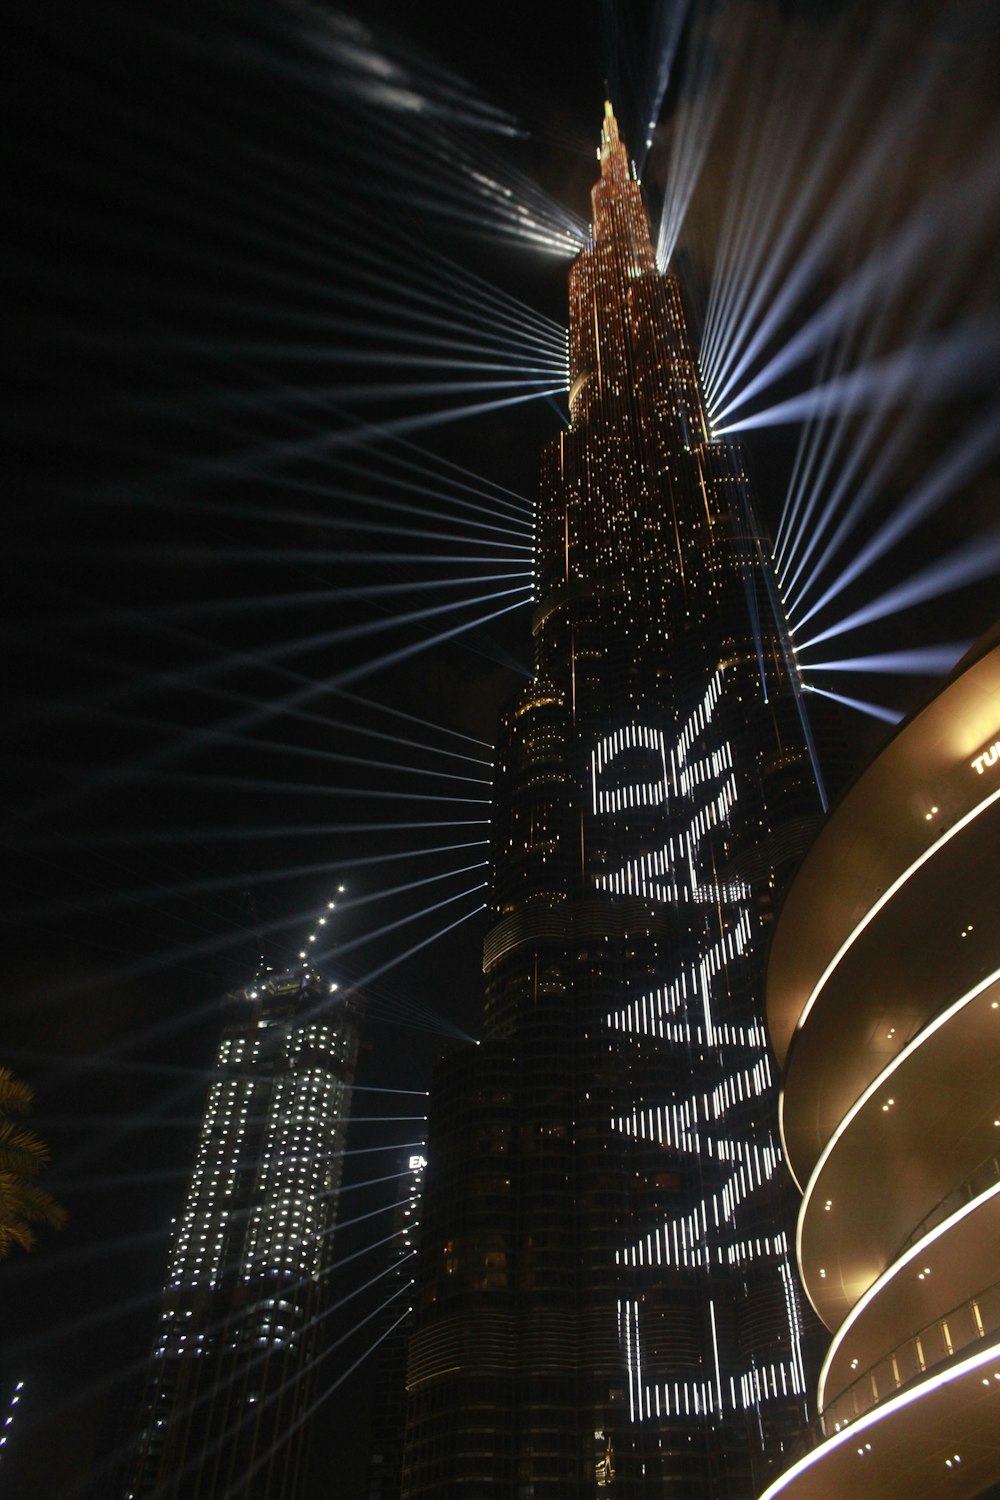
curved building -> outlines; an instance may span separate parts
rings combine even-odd
[[[768,971],[768,1023],[784,1076],[780,1123],[788,1162],[804,1194],[796,1236],[800,1274],[811,1302],[833,1336],[819,1382],[815,1448],[766,1490],[767,1500],[836,1500],[840,1497],[974,1497],[1000,1492],[1000,901],[1000,628],[974,647],[933,702],[907,722],[838,803],[795,878],[777,925]]]

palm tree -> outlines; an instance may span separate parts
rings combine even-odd
[[[50,1159],[48,1148],[35,1133],[21,1124],[17,1118],[27,1112],[35,1101],[32,1090],[8,1069],[0,1066],[0,1260],[5,1259],[15,1245],[28,1252],[37,1243],[32,1224],[44,1224],[54,1228],[61,1228],[66,1218],[64,1209],[47,1193],[36,1186],[34,1179]]]

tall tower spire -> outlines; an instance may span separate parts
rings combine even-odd
[[[655,267],[648,222],[639,185],[633,175],[626,146],[620,137],[617,122],[610,101],[605,100],[600,143],[597,154],[602,174],[591,193],[594,240],[600,243],[615,235],[620,220],[628,226],[628,238],[635,252],[635,270],[652,271]]]
[[[601,147],[598,155],[603,161],[611,145],[619,143],[620,139],[617,123],[610,100],[606,99],[604,103],[604,115],[601,134]]]
[[[592,241],[569,272],[571,424],[543,453],[536,537],[535,678],[504,711],[498,749],[482,1046],[446,1061],[432,1091],[422,1267],[409,1373],[411,1404],[403,1500],[603,1500],[752,1500],[803,1414],[803,1322],[790,1260],[772,1078],[762,1019],[762,956],[777,890],[820,811],[739,452],[710,441],[678,283],[656,272],[647,216],[610,103],[605,104]]]

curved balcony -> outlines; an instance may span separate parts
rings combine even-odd
[[[976,647],[936,699],[904,726],[842,797],[802,866],[785,901],[772,948],[768,974],[768,1021],[773,1046],[783,1067],[795,1032],[802,1029],[826,980],[861,933],[898,892],[913,867],[931,850],[962,831],[967,815],[1000,799],[1000,762],[986,767],[981,754],[1000,734],[1000,646],[986,642]]]
[[[833,1331],[891,1263],[898,1248],[931,1208],[972,1172],[997,1144],[1000,1093],[1000,971],[995,971],[957,1000],[925,1028],[872,1080],[835,1129],[807,1184],[799,1219],[797,1246],[800,1270],[809,1298],[825,1324]]]
[[[1000,782],[927,843],[925,850],[880,894],[878,909],[868,908],[841,942],[839,959],[829,961],[821,985],[817,981],[808,1015],[799,1022],[787,1052],[781,1123],[786,1152],[798,1182],[804,1186],[822,1153],[854,1103],[950,1003],[969,991],[996,966],[995,914],[1000,908],[1000,794]],[[876,833],[883,825],[884,818],[875,806],[869,812]],[[837,870],[829,869],[830,883],[838,881]]]
[[[858,1388],[859,1370],[873,1377],[875,1394],[897,1388],[927,1365],[937,1345],[934,1340],[922,1351],[916,1351],[916,1362],[898,1358],[892,1342],[897,1329],[917,1319],[925,1330],[941,1319],[953,1319],[942,1331],[947,1355],[994,1331],[1000,1338],[1000,1303],[989,1292],[997,1267],[996,1246],[1000,1241],[1000,1156],[984,1162],[959,1190],[940,1203],[892,1257],[890,1266],[859,1300],[837,1330],[819,1378],[818,1405],[826,1415],[847,1390]],[[897,1358],[891,1384],[877,1375],[877,1366],[885,1359]],[[987,1289],[968,1299],[963,1296],[967,1285]],[[968,1309],[973,1324],[955,1312],[960,1306]],[[851,1412],[851,1419],[872,1404],[868,1401]]]
[[[998,1453],[995,1435],[1000,1428],[1000,1342],[981,1343],[972,1353],[930,1372],[893,1396],[888,1397],[830,1437],[823,1432],[822,1422],[814,1423],[808,1437],[816,1445],[767,1488],[760,1500],[900,1500],[974,1500],[998,1480]]]
[[[780,1124],[790,1166],[804,1191],[796,1241],[800,1275],[816,1311],[834,1335],[820,1378],[817,1420],[807,1437],[810,1450],[762,1496],[792,1500],[927,1500],[978,1496],[1000,1480],[1000,1126],[1000,759],[983,752],[1000,739],[1000,646],[995,637],[974,650],[930,706],[905,724],[834,809],[794,881],[777,926],[768,972],[768,1026],[785,1071]]]

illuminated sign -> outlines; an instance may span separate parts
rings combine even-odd
[[[590,756],[594,814],[628,815],[630,809],[690,805],[688,828],[668,836],[657,846],[644,848],[618,870],[597,876],[597,887],[619,894],[639,895],[664,904],[696,903],[713,904],[719,899],[740,900],[750,893],[738,881],[723,889],[702,875],[702,844],[712,829],[726,824],[738,798],[731,746],[721,738],[714,749],[695,751],[696,740],[711,724],[724,687],[721,667],[712,678],[703,699],[671,745],[660,729],[632,723],[601,739]],[[624,774],[623,781],[613,782],[619,759]],[[645,772],[637,776],[639,757],[647,761]]]
[[[426,1158],[422,1155],[411,1155],[409,1158],[409,1169],[415,1172],[419,1171],[426,1167]]]
[[[984,774],[985,768],[995,766],[1000,758],[1000,740],[997,740],[990,746],[971,761],[971,764],[979,775]]]

